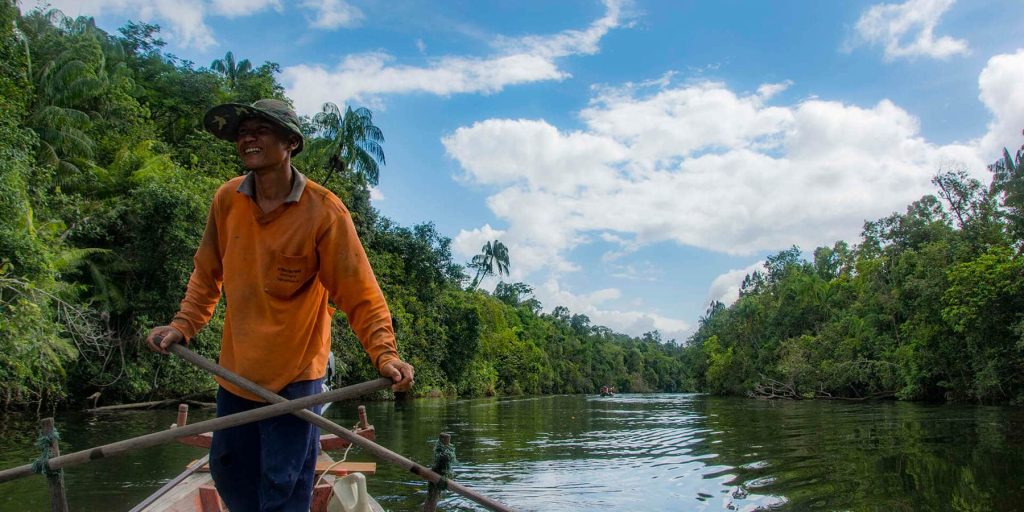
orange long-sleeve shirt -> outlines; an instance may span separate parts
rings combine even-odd
[[[171,323],[189,339],[209,321],[223,289],[227,305],[220,358],[220,365],[274,392],[293,382],[324,377],[329,352],[332,308],[328,303],[329,296],[346,314],[352,328],[377,369],[398,357],[390,312],[358,238],[349,211],[334,194],[294,170],[293,188],[284,205],[266,214],[253,200],[254,176],[238,177],[223,184],[215,194],[203,238],[194,258],[195,265],[181,307]],[[219,384],[235,395],[257,401],[263,400],[218,377]]]

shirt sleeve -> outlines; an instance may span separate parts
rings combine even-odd
[[[217,208],[216,198],[211,208],[203,236],[194,258],[194,269],[189,280],[184,298],[180,304],[180,308],[170,325],[181,331],[187,341],[189,340],[208,323],[220,298],[223,275],[222,261],[219,246]]]
[[[378,371],[384,365],[399,358],[390,312],[357,234],[350,214],[343,209],[317,239],[317,250],[320,263],[319,278],[333,300],[346,315],[353,330]]]

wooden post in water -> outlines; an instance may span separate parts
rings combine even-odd
[[[63,474],[63,470],[57,470],[55,473],[46,475],[49,489],[51,508],[51,512],[68,512],[68,505],[65,492],[65,488]],[[43,436],[48,436],[54,432],[54,417],[41,419],[41,428]],[[58,442],[54,440],[50,442],[50,452],[52,458],[60,455]]]
[[[186,425],[187,421],[188,412],[189,406],[183,403],[178,405],[178,411],[177,420],[175,424],[178,427],[182,427]]]
[[[435,512],[438,501],[443,491],[440,486],[431,483],[428,488],[428,496],[420,512]],[[441,433],[439,436],[438,442],[445,446],[450,446],[451,434],[449,433]],[[436,467],[432,470],[437,471],[440,469]]]
[[[369,422],[368,424],[366,409],[364,405],[360,405],[358,408],[358,412],[359,422],[360,428],[365,429],[369,427]]]

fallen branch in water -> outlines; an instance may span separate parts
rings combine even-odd
[[[859,402],[880,399],[893,398],[897,393],[893,390],[881,391],[863,396],[836,396],[821,387],[817,391],[800,394],[794,384],[784,382],[762,376],[762,381],[755,383],[752,389],[747,392],[747,397],[766,400],[775,400],[779,399],[792,400],[812,399],[846,401]]]
[[[799,400],[804,397],[798,394],[794,386],[774,379],[766,378],[762,376],[762,379],[766,382],[761,382],[755,383],[753,389],[748,391],[747,395],[752,398],[763,399],[784,399]]]
[[[108,412],[128,410],[151,409],[162,407],[176,406],[181,403],[186,403],[200,407],[209,407],[212,403],[197,401],[193,399],[204,396],[209,396],[213,391],[213,389],[189,394],[179,398],[174,398],[162,400],[135,403],[104,406],[86,409],[85,412]]]

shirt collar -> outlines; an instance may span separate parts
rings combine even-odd
[[[307,178],[292,165],[293,179],[292,188],[289,194],[285,199],[285,203],[297,202],[299,201],[306,186]],[[245,194],[251,198],[255,199],[255,173],[249,172],[235,191]]]

